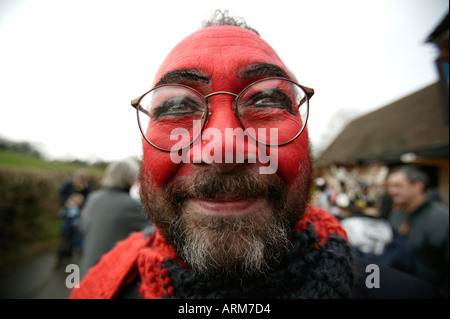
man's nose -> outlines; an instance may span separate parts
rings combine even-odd
[[[233,108],[234,96],[221,94],[209,98],[209,115],[208,120],[203,130],[201,138],[201,143],[202,163],[206,163],[214,166],[220,173],[227,173],[231,171],[238,165],[249,161],[249,158],[256,155],[249,150],[248,140],[249,138],[246,134],[241,124],[235,114]]]

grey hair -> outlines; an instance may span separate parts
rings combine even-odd
[[[202,21],[201,28],[212,26],[217,26],[226,25],[237,26],[248,30],[253,32],[258,35],[260,35],[258,31],[250,27],[242,17],[237,17],[229,16],[228,10],[221,11],[223,10],[218,9],[211,13],[209,18]]]
[[[106,170],[105,176],[101,179],[101,186],[105,188],[128,189],[136,182],[139,172],[139,164],[137,160],[131,157],[128,157],[121,160],[113,162],[109,164]]]
[[[425,190],[429,185],[429,179],[427,174],[420,170],[412,166],[408,165],[404,165],[395,168],[391,171],[389,175],[394,173],[403,172],[410,183],[420,182],[424,184]]]

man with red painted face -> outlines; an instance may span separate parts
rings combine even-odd
[[[309,204],[312,179],[312,168],[306,124],[310,99],[315,91],[297,83],[275,51],[253,30],[234,25],[217,25],[203,28],[184,39],[169,53],[157,72],[153,89],[131,102],[137,110],[140,128],[143,135],[143,162],[140,174],[140,195],[148,216],[156,226],[156,230],[135,233],[118,244],[93,267],[72,294],[72,298],[339,298],[363,297],[378,289],[377,284],[390,286],[382,266],[371,267],[380,273],[365,272],[367,266],[354,260],[345,232],[335,218]],[[433,295],[429,290],[409,292],[411,297]],[[417,289],[429,289],[417,284]]]

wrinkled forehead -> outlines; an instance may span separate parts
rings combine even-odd
[[[192,34],[181,41],[168,55],[160,67],[155,78],[154,84],[158,82],[164,75],[175,70],[198,70],[212,78],[226,76],[230,78],[238,76],[239,72],[244,69],[249,65],[266,63],[278,66],[288,74],[286,67],[273,48],[258,35],[248,30],[239,27],[231,26],[215,26],[202,29]]]

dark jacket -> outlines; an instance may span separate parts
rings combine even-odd
[[[383,263],[375,264],[371,260],[360,257],[355,260],[354,267],[356,278],[356,283],[353,292],[352,297],[356,299],[442,299],[446,296],[440,292],[427,282],[408,274],[382,264]],[[375,276],[379,275],[379,285],[377,285]],[[373,265],[378,266],[377,270]]]
[[[436,287],[440,289],[448,294],[449,288],[449,209],[438,201],[428,200],[414,212],[412,214],[399,211],[392,212],[389,219],[394,228],[398,230],[404,221],[408,220],[410,225],[409,230],[405,237],[411,244],[414,251],[414,267],[413,274],[418,277],[429,282]]]
[[[109,189],[101,189],[91,193],[88,198],[82,214],[82,228],[84,239],[81,264],[81,274],[84,275],[89,268],[96,264],[101,256],[112,248],[119,241],[124,239],[132,232],[141,230],[150,224],[149,220],[141,208],[140,203],[131,197],[127,190]]]

